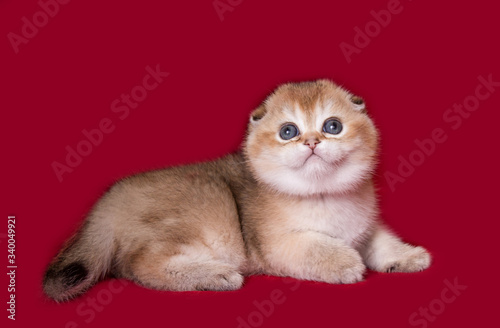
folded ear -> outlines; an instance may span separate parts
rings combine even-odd
[[[361,112],[366,113],[366,108],[364,100],[360,97],[355,95],[353,95],[350,99],[354,106],[354,109]]]
[[[264,117],[267,111],[267,110],[263,103],[262,105],[261,105],[251,113],[250,120],[251,123],[255,123]]]

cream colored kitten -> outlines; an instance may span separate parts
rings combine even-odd
[[[233,290],[242,287],[244,274],[268,274],[335,283],[352,283],[362,280],[365,268],[385,272],[411,272],[426,269],[430,264],[430,254],[423,248],[406,244],[384,227],[380,220],[371,176],[374,169],[377,152],[377,131],[366,113],[363,100],[327,80],[281,85],[252,113],[242,153],[227,156],[216,161],[149,172],[126,178],[116,184],[96,204],[81,229],[66,245],[50,265],[44,277],[44,292],[57,301],[67,300],[82,293],[99,280],[109,276],[126,278],[146,287],[164,290]]]

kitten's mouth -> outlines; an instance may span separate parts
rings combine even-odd
[[[313,152],[305,159],[305,160],[303,164],[304,166],[308,161],[313,160],[320,160],[326,163],[326,162],[322,157],[317,154]]]
[[[320,162],[321,162],[330,166],[334,166],[337,167],[341,165],[346,160],[346,156],[344,155],[339,156],[339,157],[332,161],[328,161],[326,160],[321,156],[314,152],[312,152],[304,161],[302,165],[303,168],[307,163]]]

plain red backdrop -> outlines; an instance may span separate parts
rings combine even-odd
[[[480,76],[492,74],[493,80],[500,81],[498,34],[498,5],[491,1],[401,1],[402,13],[394,14],[390,22],[378,32],[371,11],[386,9],[390,1],[306,1],[222,0],[232,4],[220,20],[212,0],[163,2],[73,1],[61,6],[45,25],[37,0],[0,2],[0,48],[2,171],[0,244],[4,271],[7,260],[7,215],[17,215],[17,320],[8,320],[6,310],[2,309],[2,325],[25,327],[41,324],[52,327],[150,326],[155,327],[238,327],[238,318],[260,327],[331,327],[366,326],[407,327],[412,313],[431,304],[441,311],[429,327],[490,327],[498,323],[498,254],[494,246],[498,231],[498,149],[496,131],[499,117],[500,91],[493,92],[455,131],[443,118],[445,111],[474,93]],[[295,290],[296,281],[272,277],[250,277],[240,291],[219,293],[207,292],[177,293],[152,291],[130,284],[121,289],[104,281],[79,299],[58,305],[42,296],[41,281],[44,269],[66,239],[73,233],[91,206],[113,181],[132,173],[172,165],[213,159],[239,148],[249,113],[279,83],[329,77],[366,99],[371,114],[382,134],[380,162],[377,177],[384,220],[405,240],[428,247],[435,259],[429,271],[412,274],[368,274],[364,282],[353,285],[331,285],[303,281]],[[65,162],[66,146],[75,147],[85,138],[81,130],[95,129],[103,118],[111,119],[115,128],[76,168],[59,182],[52,168],[52,162]],[[414,141],[429,138],[435,128],[443,128],[448,138],[403,182],[397,183],[393,192],[383,175],[387,172],[397,173],[402,157],[406,159],[417,147]],[[170,73],[123,121],[111,109],[112,102],[142,83],[148,65]],[[357,27],[363,30],[367,24],[373,29],[369,44],[346,60],[340,46],[342,42],[353,45]],[[15,34],[22,36],[23,17],[32,22],[34,14],[40,26],[37,34],[19,45],[17,54],[9,39]],[[439,309],[445,279],[468,287],[454,301]],[[272,313],[256,314],[275,289],[283,293]],[[0,299],[6,308],[7,282],[5,273],[0,275]],[[92,308],[92,299],[98,299],[97,307]]]

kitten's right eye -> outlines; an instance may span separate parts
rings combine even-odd
[[[283,126],[282,126],[280,130],[280,137],[284,140],[289,140],[298,135],[298,128],[293,124],[287,124]]]

